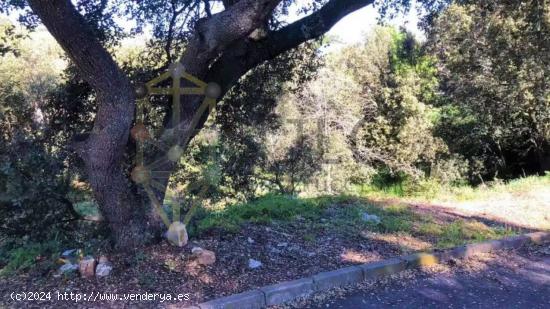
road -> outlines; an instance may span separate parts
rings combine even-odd
[[[535,252],[526,249],[521,252],[502,252],[449,267],[450,271],[418,271],[412,278],[403,280],[395,279],[389,280],[380,286],[376,284],[351,293],[343,298],[313,305],[307,308],[317,309],[343,308],[347,309],[362,308],[510,308],[550,308],[550,246],[536,248]]]

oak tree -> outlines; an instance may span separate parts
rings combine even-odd
[[[180,62],[188,73],[202,80],[220,85],[222,96],[247,72],[260,64],[292,49],[304,42],[321,36],[346,15],[368,5],[372,5],[375,0],[344,0],[314,1],[308,6],[302,4],[306,16],[290,24],[285,24],[283,17],[288,11],[288,7],[295,1],[283,0],[230,0],[216,1],[182,0],[128,1],[84,0],[73,2],[69,0],[12,0],[0,6],[2,10],[15,6],[30,11],[25,21],[31,24],[41,22],[63,49],[76,68],[79,75],[94,91],[97,108],[92,131],[87,136],[76,139],[72,145],[84,163],[88,180],[102,214],[108,222],[115,242],[119,248],[126,249],[142,245],[154,234],[159,223],[158,217],[132,183],[123,164],[136,109],[135,85],[115,61],[108,46],[121,37],[113,16],[120,14],[135,20],[138,26],[152,25],[156,35],[163,36],[167,59]],[[173,123],[168,116],[163,126],[167,129],[177,127],[188,128],[202,100],[198,99],[188,101],[179,108],[180,123]],[[171,173],[176,169],[175,163],[167,162],[160,168]],[[202,126],[208,117],[202,117],[198,127]],[[185,148],[187,141],[182,141],[180,147]],[[168,107],[168,115],[174,112]],[[172,48],[179,43],[179,49]],[[162,185],[167,186],[168,179]]]

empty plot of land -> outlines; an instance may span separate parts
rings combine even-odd
[[[507,192],[498,192],[485,196],[481,199],[470,201],[446,201],[436,204],[439,206],[474,216],[479,216],[528,228],[543,229],[550,230],[550,187],[535,186],[526,190]]]

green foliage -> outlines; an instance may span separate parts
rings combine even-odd
[[[419,44],[411,34],[390,28],[376,28],[363,46],[351,47],[336,58],[337,67],[344,67],[364,89],[364,98],[370,103],[363,107],[364,118],[354,129],[351,142],[355,157],[373,166],[381,172],[411,177],[416,181],[429,173],[430,166],[447,154],[447,148],[441,139],[434,136],[434,116],[437,112],[431,105],[435,98],[438,83],[433,59],[423,54]],[[352,63],[345,59],[361,59]]]
[[[450,224],[444,226],[439,240],[437,246],[441,248],[445,248],[452,247],[472,242],[479,242],[490,239],[500,238],[511,235],[512,231],[502,228],[491,228],[481,222],[475,221],[468,221],[458,220]]]
[[[20,41],[23,37],[23,33],[18,33],[15,26],[10,23],[5,21],[0,18],[0,56],[3,56],[8,53],[12,53],[16,56],[18,53]]]
[[[53,241],[46,241],[48,242],[32,243],[32,242],[12,249],[5,247],[1,248],[4,250],[0,254],[0,262],[5,265],[0,271],[0,276],[12,275],[17,272],[27,271],[36,265],[39,260],[44,260],[52,264],[59,255],[61,248],[60,243]]]
[[[287,221],[295,219],[298,216],[311,220],[318,219],[323,208],[323,204],[311,199],[302,200],[302,199],[279,195],[269,195],[248,203],[229,206],[224,209],[210,213],[197,224],[197,229],[198,233],[206,233],[210,231],[220,230],[231,233],[238,232],[242,223],[246,222],[257,223],[269,223],[274,220],[279,221]]]
[[[69,189],[67,180],[57,158],[49,154],[32,142],[26,140],[4,144],[0,149],[0,187],[2,194],[0,201],[0,217],[5,218],[0,225],[0,232],[4,235],[21,237],[25,236],[34,239],[46,239],[57,228],[68,228],[71,219],[76,218],[71,203],[65,196]],[[32,176],[38,171],[42,173],[41,177]]]
[[[439,136],[446,140],[453,153],[460,154],[469,161],[469,174],[471,182],[479,182],[497,177],[508,178],[550,170],[550,87],[549,72],[550,54],[548,50],[550,43],[550,12],[547,5],[540,5],[540,1],[478,1],[463,5],[453,4],[436,19],[430,32],[428,45],[432,54],[437,58],[439,71],[438,76],[442,83],[441,120],[437,130]]]
[[[180,194],[193,196],[204,184],[208,186],[207,196],[214,201],[226,198],[234,200],[247,200],[265,192],[276,191],[286,194],[294,194],[302,183],[310,178],[315,170],[315,154],[311,140],[297,139],[295,135],[285,135],[288,131],[285,121],[276,111],[279,97],[286,93],[291,93],[297,90],[300,84],[311,78],[319,61],[317,54],[318,42],[310,42],[257,67],[242,78],[231,90],[217,106],[214,117],[193,140],[180,164],[181,168],[173,178],[171,187]],[[275,149],[271,149],[268,140],[274,136],[279,143]]]
[[[393,174],[385,170],[381,170],[376,174],[374,175],[370,183],[361,185],[356,190],[360,195],[367,196],[396,197],[423,197],[428,199],[436,196],[445,185],[434,178],[427,178],[415,179],[410,176],[403,173]]]
[[[64,160],[67,155],[52,143],[52,136],[45,130],[48,120],[42,111],[43,101],[59,80],[59,69],[56,65],[56,57],[59,57],[59,52],[43,33],[34,33],[30,39],[20,40],[17,54],[10,53],[0,56],[0,215],[2,221],[0,225],[0,237],[24,239],[23,244],[28,240],[34,241],[47,239],[60,232],[70,230],[72,220],[78,217],[72,208],[72,203],[66,198],[69,191],[69,177],[65,170]],[[43,48],[52,47],[39,53],[33,49],[42,43]]]

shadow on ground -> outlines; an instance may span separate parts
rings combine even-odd
[[[500,251],[493,254],[487,254],[451,265],[439,266],[429,270],[410,271],[406,274],[378,282],[364,285],[354,291],[344,294],[337,294],[328,295],[325,300],[314,304],[300,303],[296,307],[313,309],[320,308],[502,308],[547,308],[550,304],[550,244],[542,246],[529,246],[516,251]]]

